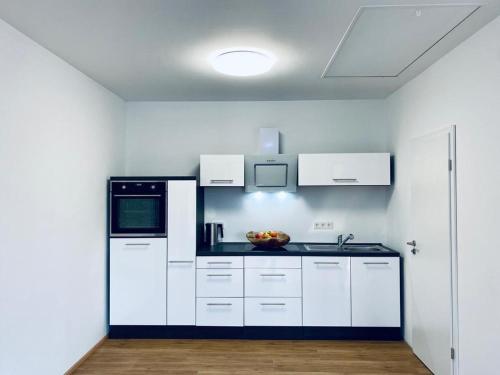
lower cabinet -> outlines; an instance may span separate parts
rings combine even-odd
[[[400,280],[399,257],[351,257],[352,326],[359,327],[399,327],[401,323],[400,320]]]
[[[110,242],[110,273],[109,277],[110,299],[110,325],[166,325],[166,306],[167,248],[167,240],[150,238],[112,238]]]
[[[196,309],[196,326],[243,326],[243,298],[197,298]]]
[[[304,326],[351,326],[351,310],[350,257],[320,257],[303,257],[302,263],[303,283],[303,322]]]
[[[302,326],[302,298],[272,298],[245,298],[244,302],[245,306],[244,312],[245,320],[245,326]]]
[[[196,272],[194,261],[173,261],[168,261],[168,282],[167,305],[167,325],[195,325],[195,306],[196,300],[195,296]]]

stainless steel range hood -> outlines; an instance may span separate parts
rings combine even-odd
[[[279,154],[279,131],[275,128],[262,128],[260,131],[260,148],[261,154],[255,155],[245,155],[245,192],[296,192],[297,186],[297,155],[287,154]]]

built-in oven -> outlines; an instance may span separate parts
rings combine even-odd
[[[110,185],[110,233],[111,237],[165,237],[167,234],[167,222],[166,218],[167,206],[167,185],[165,181],[125,181],[112,181]]]

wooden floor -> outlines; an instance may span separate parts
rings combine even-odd
[[[298,374],[427,374],[431,374],[412,353],[409,347],[403,342],[333,341],[296,341],[224,340],[106,340],[73,374],[80,375],[178,374],[285,374],[289,373]]]

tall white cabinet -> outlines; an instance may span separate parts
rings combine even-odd
[[[113,238],[110,242],[110,325],[166,325],[166,314],[167,240],[163,238]]]
[[[196,202],[196,193],[197,189],[195,180],[170,180],[167,187],[168,201],[167,215],[168,229],[168,234],[167,285],[166,297],[167,301],[166,325],[195,325],[196,297],[195,293],[196,283],[196,215],[197,211]]]

